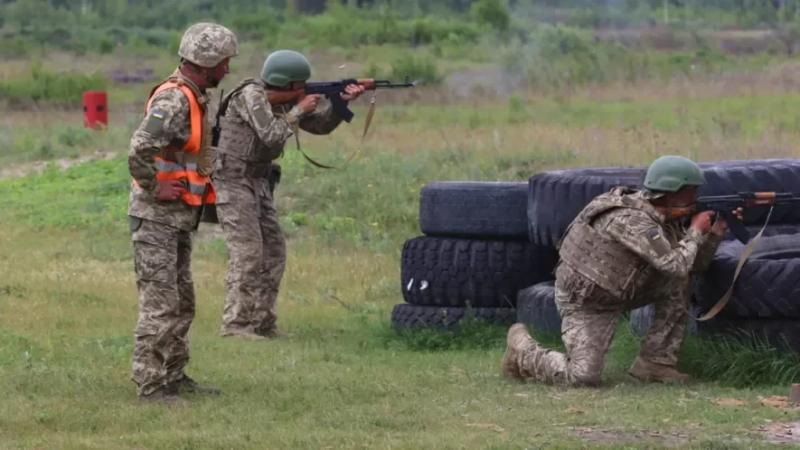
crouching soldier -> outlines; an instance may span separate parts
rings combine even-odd
[[[648,168],[642,190],[617,188],[596,198],[586,206],[569,227],[559,248],[560,262],[556,270],[555,299],[562,321],[561,332],[566,354],[541,347],[528,333],[523,324],[514,324],[508,332],[506,353],[502,361],[503,372],[509,377],[556,384],[596,386],[600,384],[604,361],[619,318],[626,311],[649,304],[654,304],[655,314],[653,322],[642,342],[639,354],[629,371],[632,376],[645,381],[684,382],[690,377],[676,369],[678,354],[683,338],[690,300],[690,273],[705,269],[727,229],[725,221],[719,216],[712,226],[713,212],[707,211],[694,214],[687,229],[678,212],[695,203],[698,187],[705,182],[701,169],[691,160],[676,156],[664,156],[654,161]]]
[[[217,194],[216,207],[229,255],[229,262],[225,280],[226,294],[221,331],[221,336],[235,336],[253,339],[273,338],[281,335],[276,324],[276,301],[286,262],[286,247],[274,203],[270,180],[276,177],[274,160],[282,155],[286,142],[299,128],[315,134],[329,134],[343,121],[333,110],[330,101],[318,95],[298,96],[295,102],[270,102],[271,94],[284,97],[293,92],[301,92],[311,73],[311,65],[301,53],[281,49],[269,55],[264,64],[260,79],[245,79],[221,101],[218,120],[219,132],[213,181]],[[362,87],[352,84],[341,97],[346,101],[355,100],[363,91]]]

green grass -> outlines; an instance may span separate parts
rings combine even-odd
[[[637,342],[622,325],[609,356],[604,389],[565,389],[506,381],[498,374],[505,329],[472,325],[459,332],[394,333],[387,322],[392,305],[402,301],[397,287],[399,242],[415,234],[417,187],[437,175],[490,178],[504,172],[491,155],[474,161],[457,153],[418,152],[412,155],[370,154],[343,171],[323,172],[312,170],[295,155],[283,162],[291,175],[279,189],[285,220],[292,221],[289,268],[279,303],[280,324],[291,337],[268,343],[223,340],[217,336],[223,297],[224,252],[219,240],[200,232],[193,263],[199,312],[191,333],[193,358],[188,373],[225,390],[219,399],[192,397],[189,406],[172,409],[137,405],[129,370],[137,303],[125,220],[127,177],[124,158],[77,166],[60,173],[53,168],[40,176],[0,181],[0,197],[5,199],[0,250],[0,378],[7,393],[0,409],[0,440],[5,448],[479,448],[574,447],[584,445],[576,429],[601,430],[616,434],[618,440],[634,446],[666,446],[661,436],[679,432],[690,437],[681,444],[704,449],[719,441],[743,449],[762,445],[753,431],[767,420],[786,420],[786,413],[758,405],[759,396],[786,394],[788,377],[762,376],[757,388],[736,388],[753,364],[782,364],[783,357],[770,355],[754,362],[738,360],[739,373],[704,367],[703,357],[721,361],[742,349],[731,346],[728,353],[714,353],[691,340],[683,351],[687,369],[704,381],[684,388],[639,384],[624,375],[636,352]],[[730,396],[748,402],[740,408],[719,407],[713,400]],[[552,336],[539,336],[547,345],[560,345]],[[301,211],[308,215],[304,223],[294,223]],[[45,202],[56,197],[62,208]]]
[[[609,354],[603,389],[568,389],[511,382],[499,376],[505,329],[472,324],[457,332],[396,333],[388,326],[391,307],[400,302],[399,259],[402,241],[419,234],[417,216],[419,189],[431,180],[524,180],[540,170],[589,165],[640,165],[665,152],[689,154],[702,160],[793,155],[800,150],[796,94],[766,88],[763,79],[757,91],[672,95],[648,84],[637,90],[606,86],[546,97],[524,91],[508,100],[454,101],[440,90],[430,90],[407,106],[381,100],[369,137],[360,141],[365,102],[355,104],[356,121],[325,137],[302,135],[304,149],[318,159],[341,165],[354,149],[359,155],[342,170],[321,171],[308,165],[290,143],[281,162],[284,176],[277,195],[282,224],[288,236],[289,263],[278,306],[280,324],[291,336],[274,342],[229,341],[217,337],[224,293],[225,249],[218,233],[204,225],[196,237],[193,267],[199,312],[192,328],[190,375],[224,389],[220,399],[191,398],[189,407],[171,409],[138,405],[129,377],[137,301],[126,215],[129,180],[125,155],[130,132],[139,116],[139,106],[118,109],[106,133],[91,133],[69,123],[70,111],[8,112],[0,126],[1,166],[6,170],[40,161],[52,161],[41,175],[0,179],[0,384],[7,390],[0,408],[0,448],[572,448],[590,445],[621,447],[757,448],[766,446],[757,430],[766,423],[798,420],[798,413],[760,406],[759,397],[788,394],[788,383],[798,381],[797,358],[757,347],[687,338],[680,364],[700,381],[683,388],[636,383],[624,373],[636,354],[638,343],[623,323]],[[114,153],[113,159],[58,169],[56,159],[90,155],[99,149]],[[112,91],[112,98],[132,99],[141,85]],[[736,398],[747,402],[741,407],[718,406],[717,398]],[[586,441],[587,429],[614,438],[603,442]],[[549,347],[561,346],[554,336],[536,336]]]

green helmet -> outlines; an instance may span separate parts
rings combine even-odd
[[[644,187],[651,191],[668,192],[676,192],[686,186],[698,186],[704,184],[705,180],[702,171],[698,165],[690,159],[679,156],[668,155],[660,157],[653,162],[649,167],[646,174],[644,182]]]
[[[238,43],[235,34],[224,26],[212,23],[196,23],[186,30],[181,40],[178,52],[180,57],[202,67],[213,68],[227,58],[238,55]]]
[[[307,81],[311,75],[311,66],[305,56],[298,52],[290,50],[278,50],[268,55],[264,63],[262,70],[261,77],[267,84],[278,87],[284,87],[295,81]]]

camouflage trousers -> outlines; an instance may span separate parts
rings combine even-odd
[[[239,330],[265,335],[276,328],[276,301],[286,262],[286,246],[267,178],[252,178],[242,182],[229,179],[215,181],[217,196],[217,212],[225,237],[229,260],[225,281],[226,295],[223,314],[222,333]]]
[[[134,259],[139,299],[139,314],[135,334],[135,344],[132,366],[132,379],[137,384],[139,395],[149,394],[161,386],[184,377],[184,369],[189,360],[188,332],[195,314],[195,297],[190,265],[192,245],[191,233],[160,223],[132,218]]]
[[[609,294],[562,263],[556,271],[556,303],[562,319],[561,333],[567,354],[538,347],[531,348],[521,357],[520,366],[525,377],[548,383],[575,385],[596,385],[600,383],[606,354],[611,343],[619,318],[624,312],[652,303],[655,310],[654,320],[641,344],[639,357],[647,361],[668,366],[676,366],[688,314],[690,293],[688,280],[677,280],[656,276],[641,285],[631,300],[624,301]]]

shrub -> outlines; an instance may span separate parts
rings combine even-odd
[[[90,90],[100,90],[106,88],[106,81],[103,77],[96,74],[58,73],[50,72],[43,69],[40,64],[32,64],[29,77],[0,82],[0,99],[4,99],[14,104],[36,103],[43,102],[52,102],[62,104],[77,104],[81,102],[83,92]]]
[[[508,30],[510,22],[510,16],[508,11],[504,4],[499,0],[480,0],[472,4],[471,11],[473,15],[479,23],[487,24],[496,30],[503,32]]]
[[[416,56],[407,52],[394,60],[391,65],[391,78],[397,80],[403,80],[407,79],[421,81],[427,84],[435,84],[440,82],[442,77],[438,72],[436,64],[431,58],[423,56]]]

